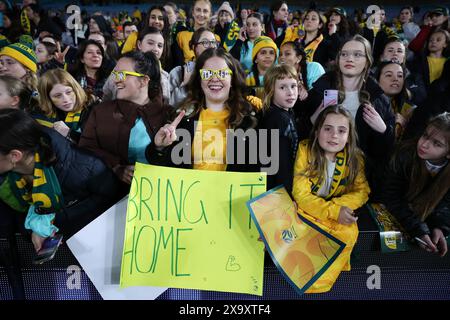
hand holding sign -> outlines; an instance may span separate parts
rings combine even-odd
[[[184,110],[179,113],[179,114],[173,122],[162,127],[159,130],[155,136],[154,140],[155,146],[160,148],[162,147],[166,147],[170,145],[175,141],[177,140],[176,132],[176,128],[183,118],[185,114]]]

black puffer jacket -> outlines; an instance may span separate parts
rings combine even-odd
[[[412,237],[419,237],[426,234],[431,234],[431,230],[435,228],[441,229],[446,237],[450,231],[450,188],[443,198],[424,222],[409,208],[409,204],[406,198],[407,192],[411,183],[415,183],[410,178],[415,150],[415,145],[405,152],[400,152],[396,154],[397,158],[395,164],[391,164],[386,172],[382,197],[382,201],[403,227]],[[432,183],[432,179],[430,176],[430,183]]]
[[[64,209],[62,213],[56,215],[55,225],[59,227],[66,235],[70,235],[79,230],[116,202],[118,188],[118,182],[111,170],[98,158],[88,152],[77,147],[53,129],[42,127],[43,132],[50,138],[52,148],[56,158],[52,166],[58,179],[64,199]]]

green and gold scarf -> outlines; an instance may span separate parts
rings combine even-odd
[[[339,186],[347,184],[347,182],[345,178],[346,174],[346,168],[348,159],[347,158],[347,148],[343,148],[345,149],[336,154],[336,163],[330,190],[329,194],[325,197],[326,201],[333,197],[337,190]],[[315,194],[320,190],[326,178],[322,178],[319,182],[318,179],[313,180],[312,192]]]
[[[228,27],[228,29],[226,33],[226,37],[224,40],[223,46],[228,52],[232,49],[236,42],[239,37],[240,28],[237,22],[236,21],[232,21]]]
[[[29,186],[24,178],[19,174],[11,172],[9,174],[10,187],[16,198],[23,206],[31,204],[35,206],[36,213],[41,214],[58,213],[62,208],[63,198],[59,182],[53,168],[44,166],[40,159],[39,153],[35,153],[35,163],[32,186]]]
[[[79,123],[81,115],[81,112],[68,112],[64,120],[64,122],[70,129],[74,131],[78,131],[80,128],[80,123]],[[54,112],[50,117],[44,115],[40,113],[36,113],[31,116],[36,120],[36,121],[42,125],[47,127],[52,128],[54,123],[60,120]]]

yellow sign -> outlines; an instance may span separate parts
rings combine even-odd
[[[279,270],[291,285],[302,295],[332,264],[344,249],[345,244],[310,221],[298,214],[294,204],[284,187],[277,187],[251,200],[247,204],[255,221],[273,261]]]
[[[129,196],[120,283],[122,287],[135,286],[152,286],[197,289],[244,293],[262,295],[264,259],[264,244],[258,240],[259,234],[246,207],[246,201],[264,192],[266,188],[266,173],[243,173],[190,170],[146,165],[138,163],[135,168],[134,176]]]

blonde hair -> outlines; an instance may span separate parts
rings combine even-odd
[[[31,102],[31,92],[24,82],[12,76],[8,75],[2,75],[0,78],[0,82],[4,83],[5,88],[10,96],[12,97],[16,96],[19,97],[19,103],[18,107],[21,109],[27,109]]]
[[[345,99],[345,90],[343,84],[343,76],[341,71],[339,67],[339,62],[341,53],[344,46],[349,42],[353,41],[358,42],[362,44],[364,48],[364,53],[366,57],[366,64],[360,77],[358,85],[359,99],[361,103],[368,102],[370,99],[370,95],[365,89],[366,80],[369,76],[370,69],[373,63],[372,47],[370,43],[367,39],[360,35],[356,35],[343,43],[338,53],[336,58],[337,64],[336,63],[337,84],[337,88],[339,92],[339,102],[342,103]]]
[[[58,68],[59,69],[53,69],[46,72],[41,76],[38,86],[40,104],[40,108],[47,116],[51,116],[56,112],[56,108],[52,102],[50,96],[50,92],[55,85],[58,84],[71,87],[75,93],[76,99],[73,111],[77,112],[81,111],[86,108],[89,103],[91,99],[85,92],[78,82],[66,71]]]
[[[318,178],[319,184],[324,181],[327,170],[327,163],[324,151],[320,145],[318,139],[319,133],[326,119],[329,114],[335,114],[344,116],[349,121],[349,130],[348,139],[345,148],[347,152],[347,161],[346,166],[348,169],[347,183],[345,188],[345,192],[349,192],[353,188],[353,184],[357,176],[360,169],[360,161],[363,157],[363,152],[357,147],[357,137],[354,120],[348,110],[342,105],[334,105],[326,108],[320,113],[313,127],[310,138],[308,142],[308,167],[301,174],[309,178]]]
[[[277,80],[288,79],[294,79],[298,82],[298,75],[296,70],[294,66],[289,65],[285,64],[281,64],[275,65],[269,68],[265,75],[264,80],[264,91],[265,93],[263,103],[263,109],[266,110],[270,107],[275,93],[275,85]]]

